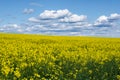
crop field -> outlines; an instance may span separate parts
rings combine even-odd
[[[120,38],[100,38],[92,37],[62,36],[51,36],[23,34],[8,34],[0,33],[0,80],[120,80]]]

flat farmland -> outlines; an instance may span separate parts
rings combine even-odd
[[[7,79],[14,80],[64,80],[120,80],[120,38],[101,38],[93,37],[65,36],[49,36],[43,35],[13,34],[7,34],[1,33],[0,36],[0,79],[5,80],[9,80]]]

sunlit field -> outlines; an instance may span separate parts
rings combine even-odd
[[[5,34],[1,33],[0,36],[0,79],[3,80],[54,80],[120,80],[120,38],[103,38],[90,37],[86,37],[58,36],[48,36],[40,35],[10,34]]]

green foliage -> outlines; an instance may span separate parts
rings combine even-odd
[[[0,34],[0,79],[5,80],[9,80],[7,79],[14,80],[64,80],[120,80],[120,39],[114,38],[102,38],[82,37],[66,37],[48,36],[30,35],[10,34]]]

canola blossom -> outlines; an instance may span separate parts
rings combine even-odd
[[[53,36],[37,35],[17,34],[8,34],[0,33],[0,80],[120,80],[120,38],[100,38],[92,37],[62,36]]]

